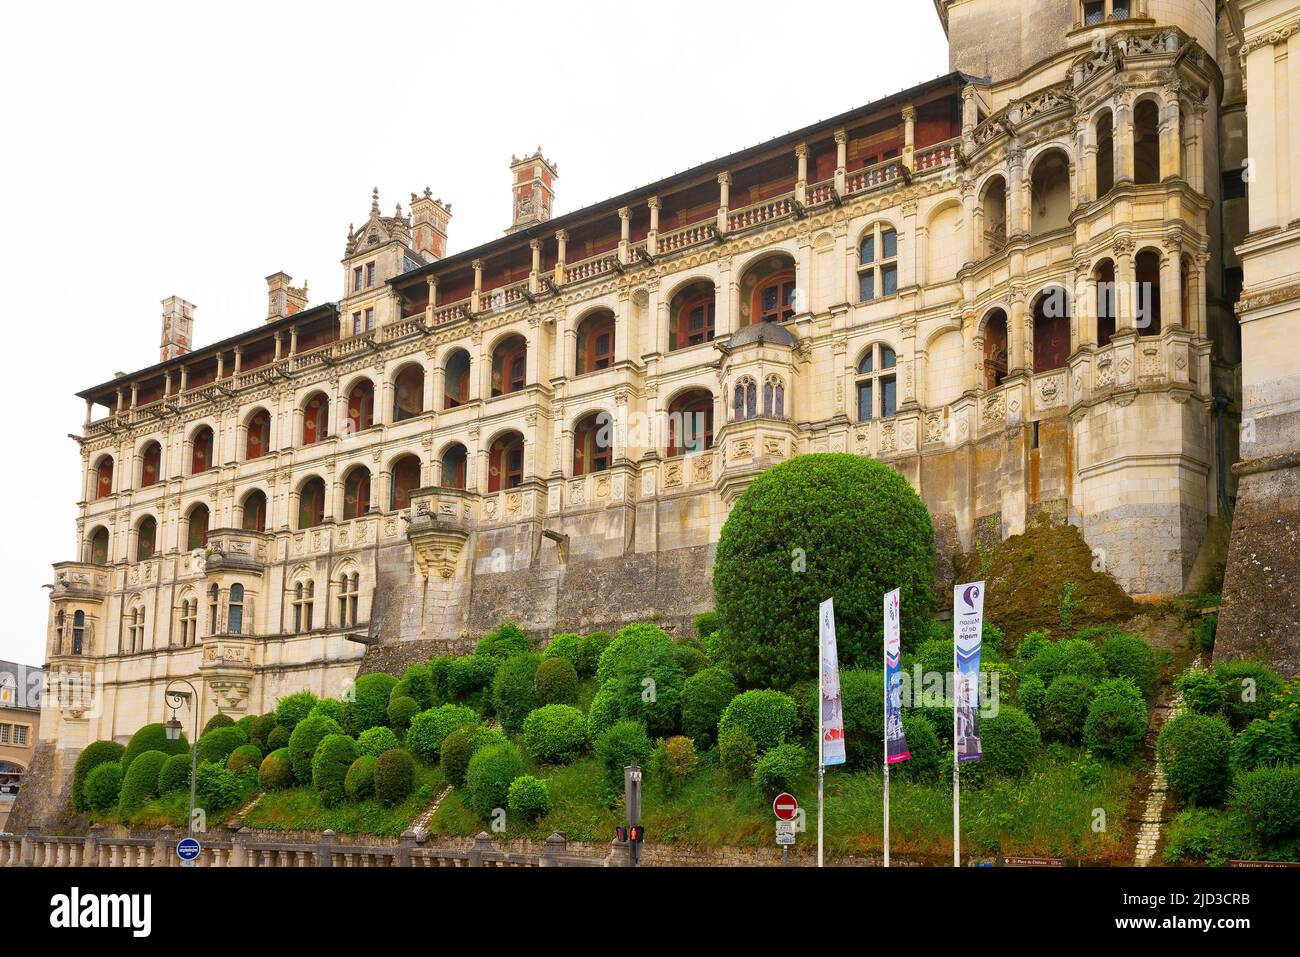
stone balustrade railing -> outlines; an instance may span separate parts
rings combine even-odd
[[[902,166],[901,159],[895,158],[846,174],[846,193],[850,195],[883,187],[899,179],[902,175]]]
[[[727,228],[729,232],[752,228],[785,217],[794,211],[794,193],[784,195],[729,211],[727,221]]]

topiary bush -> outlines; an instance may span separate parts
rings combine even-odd
[[[374,790],[374,773],[377,762],[377,756],[368,754],[362,754],[348,768],[344,781],[344,790],[348,799],[355,802],[363,800],[371,796]]]
[[[255,775],[260,766],[263,756],[261,751],[256,746],[249,744],[238,746],[226,760],[226,767],[239,777],[250,771]]]
[[[721,765],[729,778],[734,782],[748,779],[752,775],[757,752],[754,740],[739,726],[733,726],[719,733],[718,739],[719,759]]]
[[[1158,667],[1154,650],[1146,641],[1135,635],[1124,633],[1114,633],[1102,641],[1099,650],[1105,664],[1107,674],[1113,678],[1129,678],[1144,698],[1150,698],[1155,689]]]
[[[721,617],[715,610],[698,614],[694,617],[693,622],[696,634],[701,640],[716,633],[721,628]]]
[[[450,694],[448,684],[448,679],[454,657],[448,656],[438,656],[429,660],[429,667],[432,685],[433,702],[431,707],[448,702]]]
[[[1257,662],[1241,659],[1214,665],[1213,672],[1224,689],[1224,715],[1235,732],[1242,730],[1253,720],[1268,717],[1275,697],[1284,690],[1284,683],[1269,667]]]
[[[1233,795],[1233,804],[1242,814],[1253,832],[1260,841],[1266,844],[1300,836],[1300,767],[1264,767],[1243,774],[1238,782]]]
[[[818,605],[833,594],[840,661],[851,667],[880,661],[884,592],[901,587],[903,648],[911,649],[925,637],[934,604],[934,537],[928,510],[904,477],[886,465],[862,456],[842,453],[815,453],[797,456],[760,474],[737,500],[724,524],[715,555],[713,581],[716,609],[723,623],[716,648],[746,684],[785,689],[803,677],[816,677]]]
[[[557,634],[551,638],[543,651],[543,660],[558,658],[565,660],[576,668],[583,637],[574,633]]]
[[[342,734],[343,730],[337,722],[322,715],[311,715],[298,722],[290,736],[288,751],[294,776],[299,783],[310,784],[312,778],[311,762],[317,747],[324,738],[332,734]]]
[[[340,724],[351,734],[355,735],[373,727],[384,725],[387,719],[387,710],[392,690],[397,682],[393,676],[382,673],[372,673],[357,677],[344,704],[344,719]]]
[[[1178,715],[1167,722],[1157,738],[1157,755],[1164,769],[1169,785],[1184,803],[1211,806],[1220,805],[1225,798],[1230,780],[1230,757],[1232,738],[1230,728],[1222,718],[1190,712]]]
[[[479,717],[476,711],[464,705],[446,704],[417,714],[412,720],[405,739],[406,747],[428,763],[432,764],[438,761],[443,741],[454,729],[476,724]]]
[[[680,788],[685,779],[698,764],[698,758],[693,741],[687,736],[674,736],[660,742],[655,748],[651,758],[651,764],[657,777],[663,782],[665,794],[674,795]]]
[[[211,717],[204,726],[201,735],[205,735],[216,728],[232,726],[237,723],[227,714],[219,712]]]
[[[1027,714],[1018,708],[1004,704],[995,715],[980,716],[979,733],[983,755],[981,763],[985,765],[988,772],[1013,777],[1020,777],[1028,770],[1041,745],[1039,731]],[[962,768],[963,776],[969,764]]]
[[[271,751],[287,748],[291,734],[291,730],[282,725],[276,725],[267,736],[267,748]]]
[[[356,741],[344,734],[331,734],[322,739],[312,758],[312,786],[318,792],[325,807],[334,807],[342,803],[345,797],[345,779],[348,771],[358,756]]]
[[[485,747],[476,751],[470,760],[465,777],[465,804],[483,819],[489,818],[496,808],[507,807],[509,785],[524,772],[523,763],[518,751],[513,744],[505,743]]]
[[[568,659],[561,657],[553,657],[542,660],[536,672],[534,682],[534,697],[538,706],[557,704],[575,705],[578,703],[579,681],[576,670]]]
[[[256,716],[248,729],[249,743],[257,747],[264,752],[268,753],[274,749],[270,747],[269,736],[272,730],[277,726],[274,713]]]
[[[579,643],[578,651],[574,664],[580,676],[589,677],[595,675],[599,664],[599,660],[605,649],[612,640],[613,636],[606,632],[598,631],[583,636]]]
[[[615,723],[597,737],[594,743],[594,751],[604,771],[607,795],[612,798],[622,793],[624,784],[624,768],[634,762],[644,766],[652,751],[652,744],[644,726],[638,721],[622,720]]]
[[[189,791],[192,766],[192,759],[190,755],[181,754],[168,756],[159,773],[157,792],[161,797],[177,791]]]
[[[586,717],[580,709],[566,704],[550,704],[532,711],[525,720],[523,728],[524,741],[529,753],[540,762],[568,762],[579,756],[585,749],[587,738],[587,726]]]
[[[390,699],[386,712],[386,720],[389,728],[404,732],[408,729],[410,722],[420,710],[420,706],[414,698],[407,696],[400,696]]]
[[[121,762],[124,775],[129,768],[134,759],[147,751],[160,751],[167,755],[189,752],[189,743],[183,732],[175,741],[167,739],[165,726],[159,722],[143,726],[133,734],[122,755]]]
[[[292,787],[294,783],[294,776],[290,754],[288,748],[281,748],[271,752],[262,761],[258,776],[258,787],[264,791],[273,791],[286,789]]]
[[[375,727],[362,732],[357,739],[357,750],[358,756],[372,756],[377,757],[386,751],[401,747],[401,743],[396,734],[388,727]]]
[[[1024,671],[1026,675],[1038,675],[1049,689],[1056,678],[1063,675],[1078,677],[1093,685],[1107,676],[1106,664],[1099,650],[1090,642],[1078,639],[1069,639],[1043,645],[1026,664]]]
[[[484,655],[467,655],[455,659],[449,664],[447,675],[448,698],[453,701],[465,701],[484,694],[490,707],[490,694],[485,694],[491,687],[495,673],[499,663],[497,659]]]
[[[1089,680],[1074,674],[1060,674],[1052,680],[1047,689],[1040,723],[1045,736],[1051,739],[1076,743],[1081,741],[1094,686]]]
[[[444,739],[440,755],[440,764],[444,775],[448,783],[456,787],[463,787],[469,763],[473,755],[478,749],[508,742],[506,737],[495,729],[476,724],[462,727],[453,731]]]
[[[1230,761],[1232,769],[1239,774],[1249,772],[1258,768],[1279,765],[1300,764],[1300,742],[1291,726],[1286,721],[1254,719],[1233,740]]]
[[[413,698],[418,706],[417,710],[426,710],[436,705],[432,668],[428,665],[414,665],[407,668],[402,677],[390,692],[390,703],[401,697]]]
[[[90,809],[85,794],[85,783],[90,771],[104,763],[120,763],[126,748],[119,743],[109,740],[96,740],[83,749],[74,766],[71,789],[72,793],[72,806],[75,811],[85,811]]]
[[[223,765],[212,762],[204,762],[199,764],[195,775],[196,803],[210,816],[234,807],[240,802],[243,793],[236,776]]]
[[[474,654],[504,660],[517,655],[530,653],[533,649],[534,641],[514,623],[504,623],[499,629],[484,636],[476,643]]]
[[[240,746],[248,743],[243,731],[232,723],[218,727],[204,734],[198,741],[198,762],[213,762],[224,766],[229,756]]]
[[[345,720],[346,710],[344,701],[333,698],[323,698],[318,700],[309,713],[311,715],[322,715],[336,721],[342,726]]]
[[[316,695],[309,690],[303,690],[286,696],[278,701],[274,713],[275,723],[284,727],[291,732],[297,724],[308,716],[317,703]]]
[[[598,733],[617,720],[642,721],[652,733],[667,733],[675,729],[679,721],[681,692],[685,679],[682,667],[676,658],[671,637],[657,626],[637,623],[622,628],[601,654],[596,676],[599,685],[600,709],[594,703],[588,720],[594,734]]]
[[[796,706],[792,698],[782,692],[766,689],[746,691],[732,700],[724,710],[718,725],[720,736],[733,726],[741,727],[753,740],[759,751],[764,753],[785,742],[788,736],[793,736],[798,722]]]
[[[142,808],[146,802],[158,795],[158,781],[163,767],[169,756],[159,751],[148,751],[137,756],[124,775],[119,794],[119,814],[128,815]]]
[[[83,803],[88,810],[100,812],[109,810],[117,806],[123,781],[122,764],[115,762],[104,762],[95,766],[87,773],[83,787]]]
[[[1137,751],[1146,735],[1148,723],[1148,713],[1144,696],[1135,683],[1127,676],[1105,680],[1097,685],[1088,708],[1083,731],[1084,744],[1095,754],[1114,761],[1126,761]]]
[[[1027,675],[1021,679],[1017,692],[1017,705],[1036,722],[1040,720],[1045,705],[1047,689],[1040,677],[1036,675]]]
[[[673,644],[672,652],[674,658],[681,667],[684,677],[688,678],[710,666],[709,658],[702,649],[692,642],[679,640]]]
[[[702,670],[685,679],[681,700],[681,724],[684,735],[707,746],[716,736],[718,723],[725,708],[738,693],[738,688],[730,673],[719,666]]]
[[[1027,633],[1017,646],[1016,651],[1016,657],[1025,662],[1029,662],[1045,647],[1051,644],[1051,633],[1047,630],[1034,630]]]
[[[391,807],[400,804],[408,798],[414,789],[416,769],[415,761],[410,752],[402,749],[395,749],[384,752],[376,760],[373,777],[374,794],[383,805]]]
[[[1176,692],[1182,696],[1183,703],[1187,710],[1198,715],[1216,716],[1223,713],[1225,702],[1225,688],[1218,675],[1207,669],[1193,667],[1184,672],[1175,679],[1173,686]]]
[[[551,805],[549,793],[546,785],[542,780],[530,775],[520,775],[511,782],[507,791],[507,806],[512,813],[518,815],[530,823],[538,820],[549,812]]]
[[[791,790],[807,766],[808,761],[805,749],[797,744],[787,743],[776,746],[761,756],[754,767],[753,779],[765,797],[772,798],[783,791]]]

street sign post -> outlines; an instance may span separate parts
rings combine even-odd
[[[798,813],[799,806],[796,798],[788,792],[782,792],[773,801],[774,814],[779,821],[792,821]]]
[[[624,767],[625,795],[625,806],[628,829],[630,834],[634,825],[640,825],[643,770],[636,762]],[[636,866],[640,855],[640,842],[633,840],[631,846],[632,866]]]
[[[187,837],[178,842],[176,848],[176,854],[181,861],[183,866],[195,866],[196,861],[201,852],[201,845],[199,841],[193,838]]]
[[[795,844],[795,825],[793,821],[776,821],[776,843],[783,847]]]

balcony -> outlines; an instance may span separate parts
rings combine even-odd
[[[472,527],[474,506],[478,494],[466,490],[435,487],[424,487],[411,491],[410,520],[407,531],[417,565],[426,578],[434,576],[450,580],[456,573],[462,552]]]
[[[110,583],[110,571],[108,566],[84,562],[62,562],[54,564],[55,578],[51,594],[51,598],[61,598],[100,601],[106,596]]]

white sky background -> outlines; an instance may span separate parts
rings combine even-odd
[[[947,73],[947,46],[931,0],[840,3],[695,2],[395,3],[354,4],[30,3],[7,5],[0,27],[0,253],[6,268],[6,456],[0,486],[6,516],[0,571],[6,613],[0,621],[0,659],[43,662],[51,563],[73,559],[81,457],[68,432],[80,433],[85,404],[73,393],[159,361],[161,299],[174,293],[198,305],[193,340],[200,346],[260,325],[266,314],[266,276],[280,269],[310,284],[310,305],[338,299],[347,224],[365,221],[376,185],[385,216],[426,186],[453,205],[449,253],[501,236],[510,221],[509,160],[540,145],[559,170],[555,214],[570,211]]]

